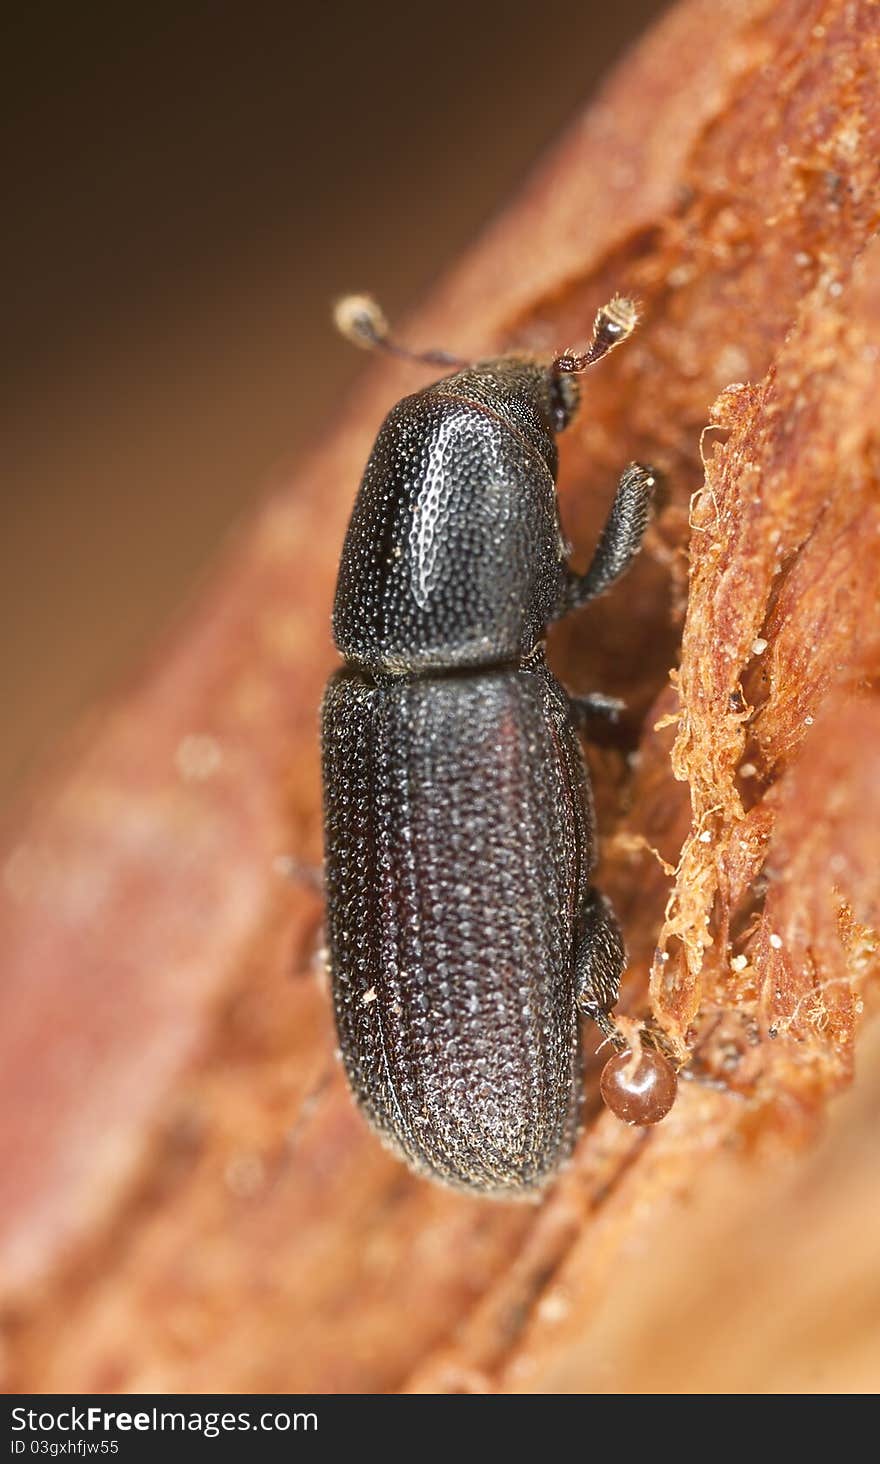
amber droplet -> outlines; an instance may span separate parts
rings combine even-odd
[[[660,1122],[671,1109],[677,1093],[677,1077],[674,1069],[667,1059],[654,1049],[643,1048],[637,1052],[629,1050],[619,1052],[606,1063],[600,1079],[600,1089],[604,1102],[614,1115],[630,1125],[645,1126]]]

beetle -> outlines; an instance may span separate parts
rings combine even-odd
[[[631,1054],[611,1015],[625,962],[623,941],[610,904],[591,883],[596,847],[591,788],[576,731],[620,706],[607,697],[569,695],[546,666],[543,641],[549,623],[589,602],[619,579],[641,546],[656,477],[636,462],[624,471],[590,566],[583,575],[568,566],[556,495],[557,435],[570,421],[578,402],[577,376],[629,335],[637,317],[632,303],[617,296],[598,313],[587,351],[544,362],[514,355],[468,364],[440,352],[410,353],[392,339],[379,309],[369,297],[349,297],[337,306],[337,325],[354,341],[456,369],[395,405],[384,421],[364,472],[341,553],[332,632],[345,664],[330,679],[321,708],[327,929],[335,1015],[343,1063],[357,1103],[376,1131],[415,1169],[459,1188],[513,1195],[539,1190],[568,1158],[577,1135],[582,1084],[578,1017],[589,1016],[619,1052],[602,1091],[627,1121],[656,1122],[675,1074],[660,1053],[648,1048]]]

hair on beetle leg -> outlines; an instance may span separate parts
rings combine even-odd
[[[596,1050],[597,1055],[609,1044],[617,1052],[626,1051],[629,1045],[627,1040],[614,1018],[610,1014],[598,1012],[593,1015],[594,1023],[602,1034],[602,1040]]]

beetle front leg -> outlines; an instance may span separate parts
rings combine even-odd
[[[591,887],[583,904],[579,918],[575,954],[575,991],[578,1010],[595,1022],[605,1036],[618,1048],[626,1047],[626,1043],[610,1016],[618,998],[621,978],[626,962],[625,948],[619,926],[610,903],[595,887]]]
[[[567,568],[562,589],[553,611],[553,619],[558,619],[571,611],[584,605],[605,591],[624,573],[639,550],[649,518],[651,502],[657,479],[653,469],[633,462],[625,470],[621,476],[613,504],[590,565],[582,576]]]

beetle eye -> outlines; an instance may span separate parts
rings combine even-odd
[[[551,422],[555,434],[563,431],[569,424],[578,404],[579,398],[579,388],[573,375],[553,374],[550,379]]]

